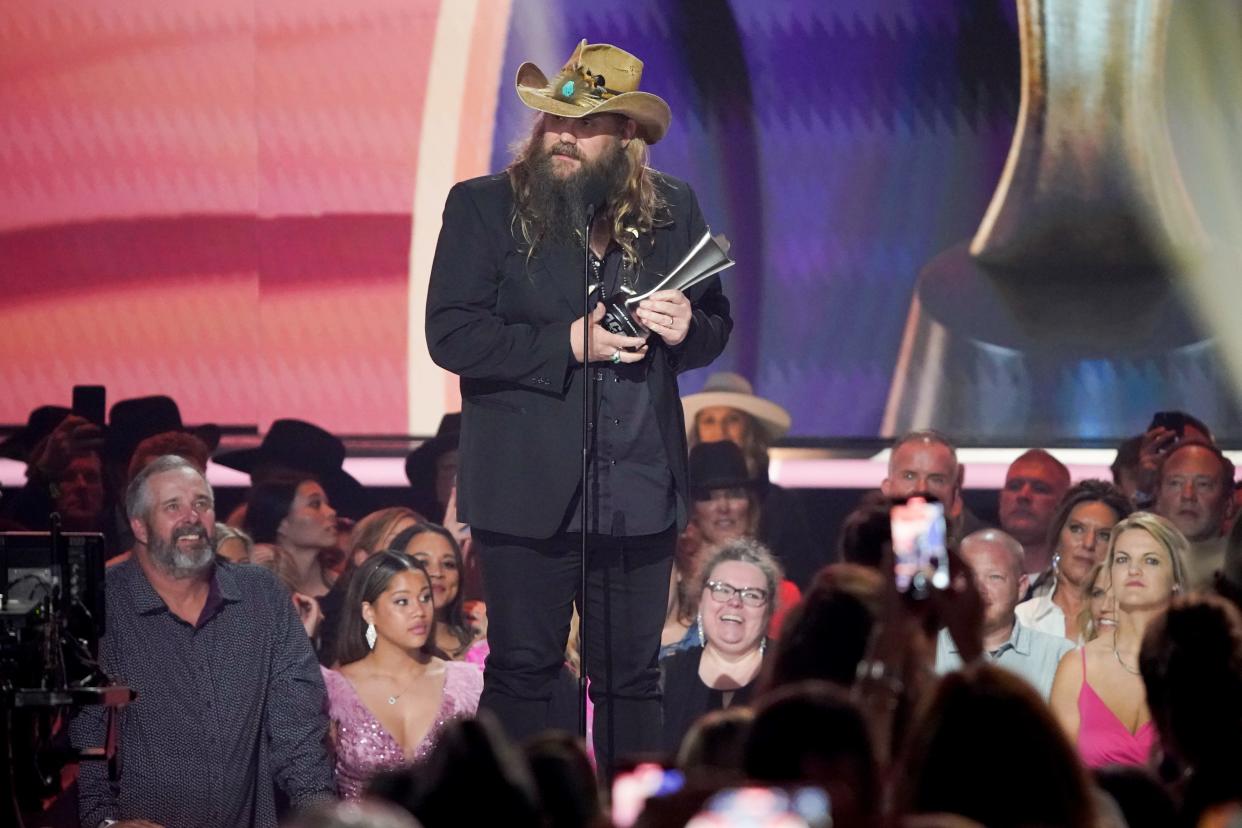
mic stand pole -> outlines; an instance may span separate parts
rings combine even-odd
[[[591,237],[596,205],[592,203],[587,209],[584,228],[583,295],[583,401],[581,430],[582,450],[582,475],[580,508],[581,528],[579,628],[578,633],[579,661],[578,694],[578,734],[585,741],[587,737],[587,716],[588,688],[586,639],[587,617],[588,490],[589,483],[590,411],[592,372],[590,357],[592,307],[590,303],[591,295]]]

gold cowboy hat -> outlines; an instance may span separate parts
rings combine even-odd
[[[579,118],[589,115],[609,113],[625,115],[637,123],[640,137],[649,144],[657,143],[665,134],[671,119],[671,111],[664,100],[653,94],[637,91],[641,79],[643,64],[637,57],[617,47],[607,44],[589,44],[583,38],[559,73],[552,81],[533,63],[527,61],[519,67],[515,81],[517,94],[524,104],[533,109],[562,117]]]

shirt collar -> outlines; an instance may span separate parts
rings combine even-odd
[[[1009,639],[995,651],[987,651],[988,655],[998,655],[1011,648],[1020,655],[1025,656],[1030,654],[1031,642],[1030,630],[1022,625],[1015,615],[1013,628]],[[945,642],[948,652],[954,655],[959,655],[958,647],[947,628],[942,628],[940,634],[945,637]]]
[[[151,614],[162,611],[168,611],[168,607],[147,578],[136,558],[132,556],[128,560],[116,566],[117,574],[129,595],[134,609],[141,615]],[[213,565],[209,583],[209,591],[199,626],[218,611],[224,604],[238,602],[241,598],[235,575],[230,566],[217,563]]]

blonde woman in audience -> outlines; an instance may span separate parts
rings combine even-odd
[[[238,528],[230,527],[225,524],[216,522],[215,527],[216,556],[234,563],[249,563],[254,543],[247,533]]]
[[[1086,580],[1082,598],[1084,607],[1079,616],[1079,624],[1084,642],[1093,640],[1101,634],[1110,632],[1116,627],[1115,598],[1112,591],[1107,567],[1102,563],[1095,566]]]
[[[1189,543],[1172,523],[1154,514],[1139,512],[1113,526],[1106,566],[1116,601],[1116,626],[1063,657],[1055,676],[1050,702],[1052,710],[1089,768],[1112,764],[1147,765],[1156,736],[1139,668],[1139,653],[1147,626],[1166,611],[1175,596],[1187,588],[1183,559]]]

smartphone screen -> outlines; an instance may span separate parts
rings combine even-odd
[[[72,393],[72,413],[100,426],[104,426],[106,401],[106,391],[104,386],[96,385],[74,385]]]
[[[618,773],[612,787],[612,823],[618,828],[632,826],[641,814],[649,798],[678,792],[684,785],[684,776],[680,770],[666,769],[657,763],[640,763],[629,771]]]
[[[933,587],[944,589],[950,583],[946,545],[946,527],[943,504],[912,496],[906,502],[894,504],[890,512],[891,533],[894,556],[894,576],[897,589],[904,593],[925,594]]]
[[[833,823],[829,798],[821,788],[805,787],[790,789],[758,787],[745,787],[723,790],[713,795],[701,811],[686,824],[686,828],[830,828]]]

